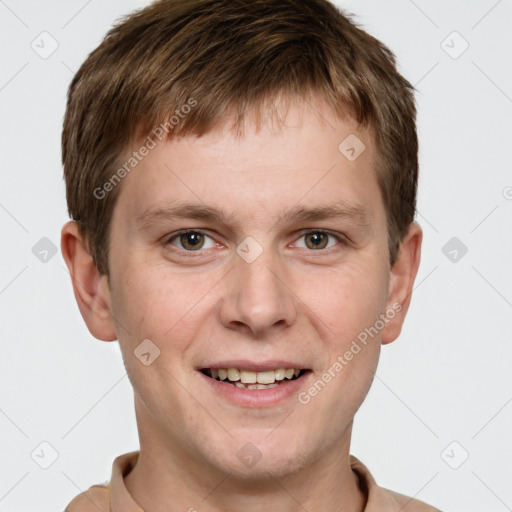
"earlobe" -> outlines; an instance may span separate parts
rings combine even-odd
[[[381,333],[381,340],[382,344],[387,344],[395,340],[399,335],[409,307],[414,283],[419,266],[421,253],[422,233],[421,227],[414,221],[410,226],[401,244],[398,257],[390,272],[389,290],[387,303],[386,314],[390,312],[387,323]]]
[[[107,277],[99,272],[88,250],[88,245],[75,221],[70,221],[63,226],[61,234],[61,251],[71,276],[74,293],[80,312],[89,330],[94,337],[103,341],[112,341],[117,339],[114,322],[111,311],[110,294]]]

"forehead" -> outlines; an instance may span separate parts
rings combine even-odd
[[[382,206],[374,169],[375,151],[369,132],[350,120],[340,120],[320,104],[291,104],[278,125],[267,123],[259,127],[247,120],[242,135],[236,135],[227,123],[200,137],[188,136],[158,142],[146,154],[123,181],[122,188],[115,211],[138,220],[147,213],[160,207],[191,203],[223,212],[240,220],[257,216],[269,219],[273,216],[285,217],[287,208],[308,205],[318,207],[327,206],[340,201],[351,207],[367,210],[370,216]]]

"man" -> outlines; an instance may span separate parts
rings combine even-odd
[[[112,510],[133,511],[316,510],[337,511],[434,511],[429,505],[379,487],[366,467],[349,453],[353,419],[372,382],[382,345],[397,339],[408,308],[420,258],[422,232],[414,220],[418,167],[413,88],[397,71],[391,51],[357,27],[327,0],[160,0],[120,21],[80,68],[70,87],[63,133],[63,162],[71,221],[62,230],[62,252],[71,273],[76,300],[91,334],[102,341],[118,340],[134,393],[141,450],[116,458],[109,486],[93,486],[70,503],[66,511]]]

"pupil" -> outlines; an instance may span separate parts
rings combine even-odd
[[[318,233],[313,233],[309,235],[309,239],[313,247],[312,248],[316,249],[325,247],[327,238],[325,234],[324,233],[316,232]]]
[[[313,234],[312,236],[313,242],[314,244],[318,244],[320,242],[320,238],[319,234]]]
[[[199,233],[186,233],[181,236],[181,241],[184,247],[187,248],[198,249],[201,244],[202,240],[202,235]]]

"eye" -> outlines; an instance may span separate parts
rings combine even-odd
[[[172,236],[168,240],[166,243],[187,251],[196,251],[211,248],[215,246],[215,241],[210,237],[199,231],[187,230],[178,233]]]
[[[299,247],[305,248],[313,250],[317,250],[328,249],[336,245],[337,243],[342,242],[341,238],[330,233],[323,231],[311,231],[303,234],[298,240],[305,239],[305,245],[296,245]],[[329,238],[331,238],[333,242],[329,243]]]

